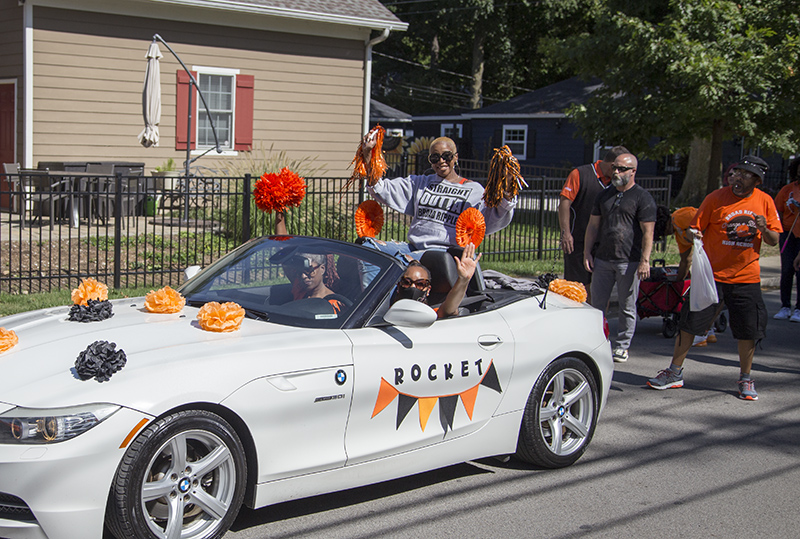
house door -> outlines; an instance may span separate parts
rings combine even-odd
[[[12,163],[16,161],[14,153],[15,147],[15,83],[0,83],[0,164],[5,163]],[[10,198],[8,194],[2,194],[0,197],[0,208],[5,209],[10,209]],[[9,183],[3,175],[0,179],[0,193],[7,193],[10,189]]]

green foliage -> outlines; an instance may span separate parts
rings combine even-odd
[[[155,167],[155,172],[167,172],[176,171],[177,169],[173,158],[169,157],[162,165]]]
[[[0,293],[0,317],[33,310],[61,306],[67,306],[72,305],[71,294],[71,290],[66,289],[57,291],[32,294],[12,294]],[[109,289],[108,293],[109,299],[118,299],[142,296],[148,293],[153,287],[136,287],[138,288],[114,289]]]
[[[754,0],[737,2],[722,0],[673,0],[668,3],[658,0],[589,0],[578,3],[593,7],[594,27],[588,32],[547,41],[544,50],[585,77],[600,77],[604,85],[586,104],[573,107],[570,113],[587,139],[611,140],[644,155],[655,157],[687,150],[694,137],[710,139],[713,122],[721,122],[724,131],[721,138],[746,137],[750,146],[757,146],[786,155],[795,151],[800,142],[796,119],[800,114],[800,81],[797,60],[800,55],[800,20],[795,3],[784,0]],[[649,146],[653,136],[661,140],[653,147]]]

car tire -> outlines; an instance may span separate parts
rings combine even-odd
[[[584,362],[572,357],[563,357],[553,362],[545,368],[530,393],[524,412],[518,440],[516,456],[522,460],[546,468],[559,468],[568,466],[577,461],[586,449],[594,434],[599,408],[599,398],[596,380]]]
[[[223,536],[236,518],[244,497],[246,470],[246,459],[243,445],[232,426],[221,417],[208,411],[197,410],[177,412],[153,422],[131,443],[117,470],[110,492],[106,520],[109,529],[118,539],[180,537],[184,539],[215,539]],[[179,535],[171,532],[174,525],[179,525],[182,529]]]

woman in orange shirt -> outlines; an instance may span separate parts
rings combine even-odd
[[[793,322],[800,322],[800,271],[793,268],[793,262],[800,252],[800,199],[800,178],[798,178],[798,169],[800,165],[800,158],[796,158],[789,164],[789,171],[790,183],[783,187],[775,197],[775,205],[780,214],[784,232],[780,234],[781,260],[780,295],[782,307],[774,318],[780,320],[788,319]],[[797,285],[797,295],[794,309],[791,308],[791,298],[792,288],[796,279]]]

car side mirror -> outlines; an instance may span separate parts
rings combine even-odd
[[[420,302],[408,299],[400,299],[392,305],[383,317],[386,322],[395,326],[417,328],[426,328],[432,325],[437,318],[437,314],[432,308],[425,304]]]
[[[184,270],[184,275],[187,281],[193,277],[201,271],[201,266],[197,265],[193,265],[188,267]]]

